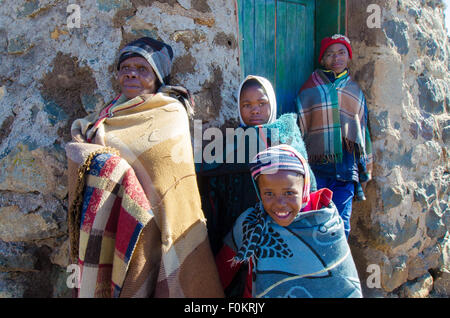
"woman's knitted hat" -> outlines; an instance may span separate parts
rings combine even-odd
[[[148,37],[143,37],[128,44],[120,51],[117,69],[119,69],[121,63],[128,58],[139,56],[147,60],[152,67],[162,85],[168,85],[170,80],[171,66],[172,68],[173,51],[170,45]]]
[[[352,59],[352,50],[351,46],[350,41],[346,36],[339,34],[332,35],[334,36],[324,38],[321,42],[321,44],[319,56],[319,63],[320,63],[325,52],[327,48],[333,44],[338,43],[345,45],[347,49],[349,54],[349,58]]]

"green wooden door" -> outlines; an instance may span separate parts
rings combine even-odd
[[[329,19],[322,12],[326,10],[330,14],[330,8],[334,10],[333,3],[340,3],[346,0],[237,0],[239,28],[240,62],[242,79],[250,74],[263,76],[270,80],[276,92],[278,107],[278,114],[295,111],[294,102],[297,92],[317,65],[315,61],[317,54],[317,37],[327,32],[336,32],[334,19]],[[320,28],[316,28],[318,17],[322,23]],[[322,9],[318,14],[316,7]]]

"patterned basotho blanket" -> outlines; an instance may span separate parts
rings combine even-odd
[[[71,231],[80,229],[78,237],[72,237],[72,246],[78,241],[79,252],[78,261],[82,275],[78,292],[79,297],[116,297],[120,295],[132,254],[142,230],[153,217],[150,204],[133,170],[126,161],[116,155],[109,153],[94,153],[87,158],[85,167],[86,171],[80,184],[84,191],[77,207],[79,219],[70,223],[78,226]]]
[[[188,120],[185,108],[179,101],[163,93],[152,95],[144,95],[126,102],[121,96],[103,110],[100,114],[77,120],[72,124],[72,135],[75,142],[69,143],[66,148],[69,170],[69,213],[74,223],[79,216],[81,228],[79,246],[70,246],[75,250],[79,247],[78,255],[83,263],[80,293],[86,286],[86,295],[91,298],[98,295],[93,289],[95,284],[83,285],[83,276],[88,267],[85,261],[92,254],[102,256],[102,252],[94,251],[90,248],[111,248],[105,244],[90,245],[83,239],[83,228],[89,228],[88,221],[95,225],[98,218],[103,219],[100,209],[91,204],[86,193],[89,188],[89,184],[96,185],[92,180],[111,185],[117,182],[112,177],[101,180],[79,168],[85,166],[88,158],[95,159],[88,166],[94,171],[108,155],[92,156],[97,152],[112,152],[108,147],[117,149],[120,156],[110,156],[108,160],[128,163],[134,173],[138,182],[121,184],[113,191],[131,186],[136,194],[140,186],[148,201],[146,204],[142,195],[134,197],[148,214],[141,212],[136,215],[128,209],[124,213],[129,220],[122,242],[114,242],[121,246],[119,255],[126,249],[123,263],[118,270],[119,276],[111,278],[113,284],[119,286],[120,292],[116,291],[110,296],[131,297],[222,297],[223,293],[208,241],[205,218],[201,209],[200,197],[197,188]],[[82,191],[84,195],[81,206],[92,207],[92,211],[87,211],[78,216],[76,206]],[[108,200],[104,197],[97,199],[103,203],[117,200],[113,195],[99,190]],[[132,173],[123,167],[121,163],[117,168],[119,174]],[[84,176],[86,184],[81,192],[76,190]],[[76,237],[77,223],[72,227],[71,237]],[[115,241],[122,236],[117,227]],[[107,209],[114,220],[114,209]],[[105,230],[100,236],[105,237],[110,233]],[[91,214],[94,220],[86,219]],[[134,228],[132,235],[128,227]],[[110,273],[114,273],[114,266]],[[86,245],[86,251],[82,250]]]
[[[353,148],[357,150],[358,162],[362,164],[362,172],[365,176],[362,181],[366,181],[371,178],[373,159],[371,141],[368,126],[368,114],[365,96],[357,83],[353,81],[348,74],[339,78],[332,84],[321,69],[317,69],[309,78],[301,88],[296,100],[299,117],[299,126],[303,135],[310,162],[315,163],[326,160],[330,162],[342,162],[344,141],[348,151],[353,152]]]

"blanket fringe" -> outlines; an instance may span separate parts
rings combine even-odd
[[[231,267],[236,267],[234,266],[240,265],[246,262],[249,262],[246,260],[241,260],[235,257],[232,258],[227,261],[227,262],[231,263]]]
[[[120,156],[119,150],[109,147],[104,147],[89,154],[85,161],[78,169],[78,176],[77,180],[75,193],[73,201],[69,208],[68,217],[69,240],[70,246],[70,261],[74,264],[78,263],[79,251],[79,241],[81,222],[81,210],[83,199],[85,183],[86,173],[90,170],[90,166],[92,161],[97,155],[101,154],[110,153]]]

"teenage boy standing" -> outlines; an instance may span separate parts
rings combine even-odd
[[[360,183],[366,182],[371,178],[372,164],[372,150],[368,126],[368,119],[366,102],[364,94],[356,82],[351,79],[347,65],[352,57],[352,49],[348,38],[339,34],[322,39],[319,57],[320,68],[315,70],[300,90],[296,100],[297,111],[299,115],[299,125],[303,135],[312,169],[316,177],[318,189],[325,187],[333,191],[333,199],[344,222],[347,239],[350,231],[350,221],[353,197],[357,194],[357,198],[362,199],[364,195]]]

